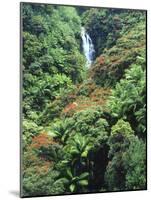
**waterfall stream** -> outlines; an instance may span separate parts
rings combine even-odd
[[[86,32],[84,27],[82,27],[81,30],[81,35],[83,48],[84,54],[87,60],[86,66],[89,68],[93,60],[94,54],[95,53],[94,46],[90,37]]]

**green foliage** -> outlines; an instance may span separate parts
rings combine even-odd
[[[26,148],[31,142],[33,137],[37,135],[39,132],[43,130],[43,127],[42,126],[38,126],[37,124],[32,121],[27,120],[23,120],[23,133],[22,137],[23,141],[22,139],[23,144],[23,148]]]
[[[71,159],[75,157],[76,157],[76,159],[83,157],[81,158],[83,158],[87,157],[89,150],[93,148],[93,144],[89,137],[85,136],[83,136],[79,133],[76,133],[74,136],[69,139],[68,138],[67,144],[64,148],[65,152],[70,155]]]
[[[134,135],[133,136],[134,133],[130,126],[130,124],[121,119],[113,126],[111,131],[111,135],[108,141],[109,146],[110,148],[108,156],[109,156],[109,160],[105,175],[105,179],[107,184],[108,189],[112,191],[113,190],[124,190],[125,186],[125,175],[126,175],[124,163],[123,159],[123,155],[128,148],[130,143],[131,139]]]
[[[123,157],[125,168],[127,172],[126,175],[126,188],[130,190],[143,189],[147,188],[146,187],[146,143],[145,143],[141,140],[140,140],[136,137],[131,140],[131,142],[129,148]]]
[[[83,13],[82,18],[83,23],[88,31],[93,41],[95,48],[96,52],[96,56],[102,54],[104,49],[106,48],[110,48],[114,45],[116,45],[117,40],[128,30],[132,28],[133,26],[139,22],[144,20],[145,18],[145,12],[138,12],[126,10],[110,9],[105,9],[91,8],[93,9],[89,9]]]
[[[64,154],[63,156],[62,150],[62,146],[58,144],[53,144],[47,147],[43,146],[39,148],[37,154],[38,152],[38,156],[42,157],[41,156],[47,160],[51,161],[56,162],[63,158]]]
[[[111,47],[119,36],[119,32],[122,26],[122,24],[121,19],[117,16],[116,15],[116,10],[115,13],[108,9],[102,9],[100,12],[100,9],[94,8],[92,9],[90,9],[83,13],[83,22],[91,37],[93,41],[97,54],[98,55],[102,53],[103,49],[107,46],[107,47]]]
[[[111,130],[111,136],[112,136],[122,133],[122,135],[126,136],[126,137],[132,134],[134,134],[134,132],[131,128],[130,124],[129,123],[124,121],[121,119],[116,123],[117,124],[113,126]]]
[[[67,188],[69,192],[76,192],[82,188],[84,189],[84,186],[85,188],[88,184],[88,180],[87,179],[89,175],[89,173],[87,172],[85,172],[77,176],[73,174],[71,168],[67,168],[64,173],[65,177],[60,179],[60,180],[64,179],[66,180],[66,184],[65,182]]]
[[[24,51],[23,56],[23,64],[28,67],[29,65],[35,61],[36,61],[36,58],[42,56],[43,54],[46,50],[45,43],[44,45],[43,40],[42,38],[38,39],[37,36],[33,35],[28,32],[23,32],[23,53]]]
[[[125,189],[129,190],[144,189],[146,188],[146,155],[145,157],[146,147],[145,149],[146,144],[136,136],[134,136],[134,132],[131,128],[129,123],[122,120],[119,120],[116,125],[113,126],[112,129],[111,135],[109,139],[109,144],[110,148],[109,153],[109,159],[110,159],[108,164],[105,176],[106,182],[109,190],[121,190]]]
[[[29,79],[31,77],[27,76],[26,75],[25,79],[27,86],[23,87],[26,89],[26,88],[28,89],[23,91],[25,92],[23,93],[25,113],[29,113],[29,109],[33,109],[39,111],[40,111],[42,116],[46,115],[47,110],[48,108],[53,106],[51,102],[61,96],[64,90],[66,90],[66,93],[74,88],[73,87],[72,82],[70,78],[65,75],[57,74],[50,76],[47,74],[43,74],[41,77],[37,78],[35,76],[35,81],[33,75],[31,78],[33,79]],[[29,84],[26,80],[27,80],[28,77]]]
[[[24,196],[37,196],[46,195],[53,194],[51,195],[59,194],[63,194],[65,191],[64,184],[65,180],[57,180],[57,179],[59,176],[59,172],[55,171],[50,169],[47,173],[39,173],[35,172],[34,168],[30,170],[29,171],[24,178],[23,181]]]
[[[68,120],[68,119],[63,120],[65,121],[58,121],[52,124],[51,129],[48,133],[53,136],[53,137],[58,139],[62,142],[64,142],[66,134],[68,134],[70,130],[70,124]]]
[[[146,97],[145,86],[146,88],[145,79],[145,73],[140,65],[132,65],[130,69],[126,71],[125,75],[125,79],[123,79],[118,83],[117,84],[114,90],[112,90],[112,94],[109,100],[108,104],[114,116],[118,118],[124,117],[125,118],[130,122],[137,134],[138,135],[144,138],[145,138],[146,124],[145,115],[146,117]]]
[[[145,47],[145,11],[140,11],[115,9],[95,8],[90,8],[22,3],[22,41],[23,47],[22,51],[23,89],[22,99],[23,113],[22,117],[23,121],[23,131],[22,135],[23,149],[23,161],[22,166],[23,186],[22,190],[23,196],[35,196],[107,191],[146,189],[146,183],[146,105],[146,63],[145,56],[146,52]],[[83,25],[91,38],[94,45],[96,58],[89,69],[85,68],[86,60],[83,54],[81,35],[81,28]]]
[[[70,137],[71,137],[78,133],[79,133],[86,138],[90,138],[90,141],[92,141],[94,149],[95,148],[96,148],[102,144],[102,145],[106,142],[108,138],[109,126],[107,121],[101,116],[103,116],[103,112],[99,109],[101,108],[97,108],[93,109],[88,109],[74,114],[74,115],[72,119],[70,119],[70,134],[65,138]],[[87,142],[87,139],[83,139],[86,140]]]
[[[22,4],[23,20],[23,85],[24,89],[23,94],[23,103],[24,115],[28,118],[30,118],[29,114],[32,109],[39,117],[35,122],[39,124],[49,121],[59,115],[57,113],[61,112],[61,108],[60,105],[63,104],[62,107],[66,104],[62,100],[68,92],[72,88],[72,83],[81,82],[85,73],[85,68],[82,66],[86,63],[84,57],[80,51],[80,18],[77,13],[75,8],[69,7],[62,7],[62,9],[49,5],[50,6],[36,5],[31,5],[26,3]],[[58,102],[60,109],[54,109],[54,108]],[[61,99],[55,102],[57,103],[52,102],[59,97]]]
[[[134,17],[135,21],[135,23],[131,28],[128,26],[132,26],[129,23],[123,26],[122,30],[121,31],[121,36],[117,39],[116,40],[116,44],[115,44],[108,49],[106,47],[104,50],[97,58],[94,63],[90,71],[89,76],[93,79],[95,83],[101,86],[109,87],[113,88],[120,79],[124,77],[125,69],[131,68],[129,67],[134,64],[141,65],[144,70],[146,65],[145,60],[145,55],[146,57],[145,48],[146,42],[145,29],[145,25],[146,21],[144,12],[142,12],[141,17],[141,18],[134,14],[132,18]],[[130,12],[127,17],[131,16]],[[125,21],[125,17],[127,16],[124,16],[124,23]],[[103,43],[98,43],[101,44]]]

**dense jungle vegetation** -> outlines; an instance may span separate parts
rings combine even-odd
[[[146,11],[131,10],[61,6],[24,3],[21,5],[22,13],[22,23],[23,27],[22,34],[22,60],[23,82],[22,106],[23,112],[22,117],[23,121],[22,146],[23,157],[22,162],[22,196],[28,196],[49,195],[112,191],[146,189],[146,45]],[[86,59],[82,49],[81,30],[82,25],[89,34],[93,42],[95,50],[95,56],[93,62],[89,68],[86,67]]]

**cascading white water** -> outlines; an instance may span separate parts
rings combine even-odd
[[[83,49],[85,56],[87,60],[86,66],[89,67],[90,67],[91,63],[92,63],[94,54],[95,53],[94,46],[90,37],[86,32],[84,27],[82,27],[81,30],[81,34],[83,45]]]

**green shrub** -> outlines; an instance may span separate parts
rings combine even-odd
[[[145,86],[146,88],[145,79],[145,73],[142,68],[142,67],[137,65],[133,65],[132,64],[131,69],[127,70],[125,75],[125,79],[123,79],[118,83],[117,84],[114,90],[112,90],[112,94],[110,98],[109,97],[108,105],[113,115],[118,118],[118,119],[122,117],[129,121],[131,125],[136,132],[136,134],[144,138],[147,136],[145,136],[146,128],[146,97]]]
[[[129,190],[146,189],[146,151],[146,143],[145,143],[141,140],[138,139],[138,137],[133,137],[135,138],[131,139],[129,147],[125,154],[123,156],[124,163],[126,171],[127,171],[125,179],[126,179],[125,187]]]
[[[134,137],[134,132],[131,128],[130,124],[121,119],[112,127],[111,131],[111,135],[109,138],[108,142],[110,150],[109,151],[108,155],[109,161],[107,166],[105,175],[105,179],[107,186],[110,191],[117,190],[124,190],[125,188],[125,180],[126,172],[124,163],[123,158],[124,153],[126,152],[129,147],[131,139],[132,138]]]

